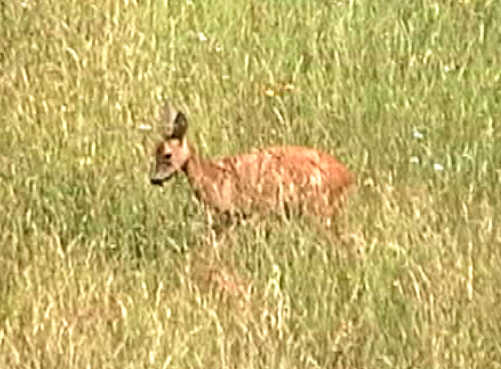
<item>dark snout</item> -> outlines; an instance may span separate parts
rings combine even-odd
[[[153,185],[157,185],[162,186],[164,182],[165,182],[170,179],[171,175],[171,174],[163,172],[164,171],[154,171],[150,176],[150,183]]]
[[[166,182],[172,178],[174,173],[167,172],[159,172],[152,174],[150,177],[150,183],[153,185],[157,185],[161,186]]]
[[[164,181],[165,181],[164,179],[160,178],[159,178],[154,177],[150,178],[150,181],[152,185],[157,185],[162,186]]]
[[[165,182],[170,179],[172,173],[163,166],[161,165],[156,164],[151,167],[150,176],[150,182],[153,186],[154,185],[162,186],[164,182]]]

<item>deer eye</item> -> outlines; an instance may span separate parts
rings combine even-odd
[[[170,159],[172,157],[172,153],[169,152],[164,154],[164,159]]]

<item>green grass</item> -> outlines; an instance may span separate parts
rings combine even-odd
[[[490,0],[352,1],[81,1],[27,0],[0,3],[0,204],[0,368],[15,368],[501,368],[501,271],[500,189],[501,181],[501,30],[501,5]],[[158,134],[157,108],[168,97],[190,117],[189,137],[204,156],[228,155],[272,144],[298,144],[318,147],[338,157],[357,174],[358,189],[331,231],[316,227],[315,221],[303,218],[286,220],[272,216],[216,234],[208,226],[207,215],[194,200],[186,179],[178,178],[160,190],[149,185],[148,175]]]

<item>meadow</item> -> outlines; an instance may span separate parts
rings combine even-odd
[[[493,0],[343,0],[321,1],[291,0],[210,1],[126,0],[15,0],[0,3],[0,368],[419,368],[501,368],[501,199],[501,3]],[[310,145],[335,155],[357,175],[357,188],[331,228],[317,227],[315,218],[271,216],[217,231],[209,224],[209,215],[194,198],[186,178],[177,177],[160,189],[148,183],[154,147],[158,139],[158,107],[167,99],[174,102],[190,119],[189,137],[203,156],[226,156],[274,144]]]

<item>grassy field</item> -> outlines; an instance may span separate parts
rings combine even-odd
[[[0,2],[0,368],[453,368],[501,368],[501,52],[501,3],[493,0],[198,1],[20,0]],[[166,97],[176,103],[190,118],[189,138],[204,156],[228,155],[272,144],[297,144],[317,147],[335,155],[357,174],[358,189],[331,230],[317,228],[313,219],[283,219],[273,216],[217,234],[208,226],[207,215],[194,200],[186,178],[179,177],[161,189],[150,186],[148,176],[156,140],[158,107]]]

